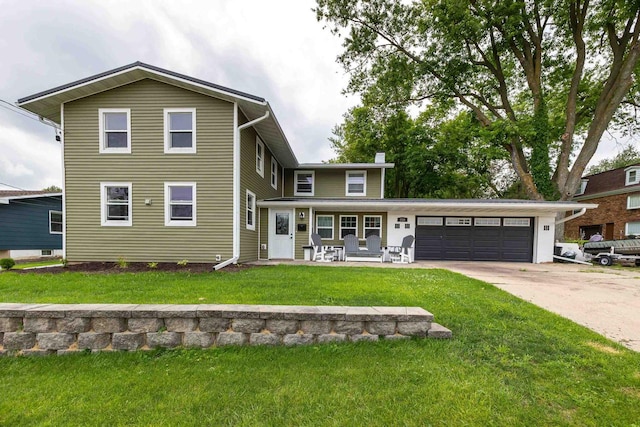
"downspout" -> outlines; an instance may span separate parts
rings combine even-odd
[[[214,266],[215,271],[221,269],[232,263],[236,264],[239,258],[240,244],[240,180],[240,132],[246,128],[254,125],[268,118],[270,115],[268,108],[264,116],[258,118],[238,126],[238,107],[236,102],[234,105],[234,121],[233,160],[233,257]]]
[[[62,254],[63,260],[67,260],[67,255],[66,251],[67,247],[67,221],[66,198],[66,181],[65,158],[65,134],[64,130],[65,126],[64,117],[64,103],[61,103],[60,112],[61,117],[60,120],[60,134],[61,154],[62,188],[62,226],[63,230],[62,237]]]
[[[568,221],[579,217],[585,214],[587,209],[586,208],[582,208],[580,211],[570,216],[564,218],[560,220],[555,221],[555,225],[561,224]]]

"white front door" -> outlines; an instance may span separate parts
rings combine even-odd
[[[269,259],[293,259],[294,238],[293,221],[293,211],[289,210],[271,210],[270,214],[269,229]]]

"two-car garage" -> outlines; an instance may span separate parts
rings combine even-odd
[[[422,260],[498,261],[532,262],[533,255],[534,225],[534,219],[530,218],[446,216],[417,216],[415,232],[415,260]]]

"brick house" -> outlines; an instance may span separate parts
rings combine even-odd
[[[600,233],[606,240],[621,239],[627,236],[640,235],[640,163],[583,177],[581,186],[572,200],[597,204],[599,208],[588,210],[584,215],[569,221],[565,225],[565,237],[571,239],[583,238],[588,240],[594,233]]]

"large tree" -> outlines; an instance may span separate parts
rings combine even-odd
[[[613,157],[604,159],[597,163],[591,166],[587,170],[587,175],[595,174],[635,164],[640,164],[640,149],[635,148],[633,145],[629,144],[620,151]]]
[[[326,23],[333,32],[343,37],[344,52],[337,59],[351,75],[347,91],[360,94],[364,103],[404,108],[409,105],[429,103],[447,107],[455,114],[464,109],[472,111],[488,139],[507,152],[512,165],[529,199],[565,200],[573,196],[585,168],[595,152],[603,133],[617,123],[628,123],[633,110],[624,107],[638,105],[639,86],[637,82],[640,53],[640,0],[427,0],[410,2],[393,0],[317,0],[317,19]]]

